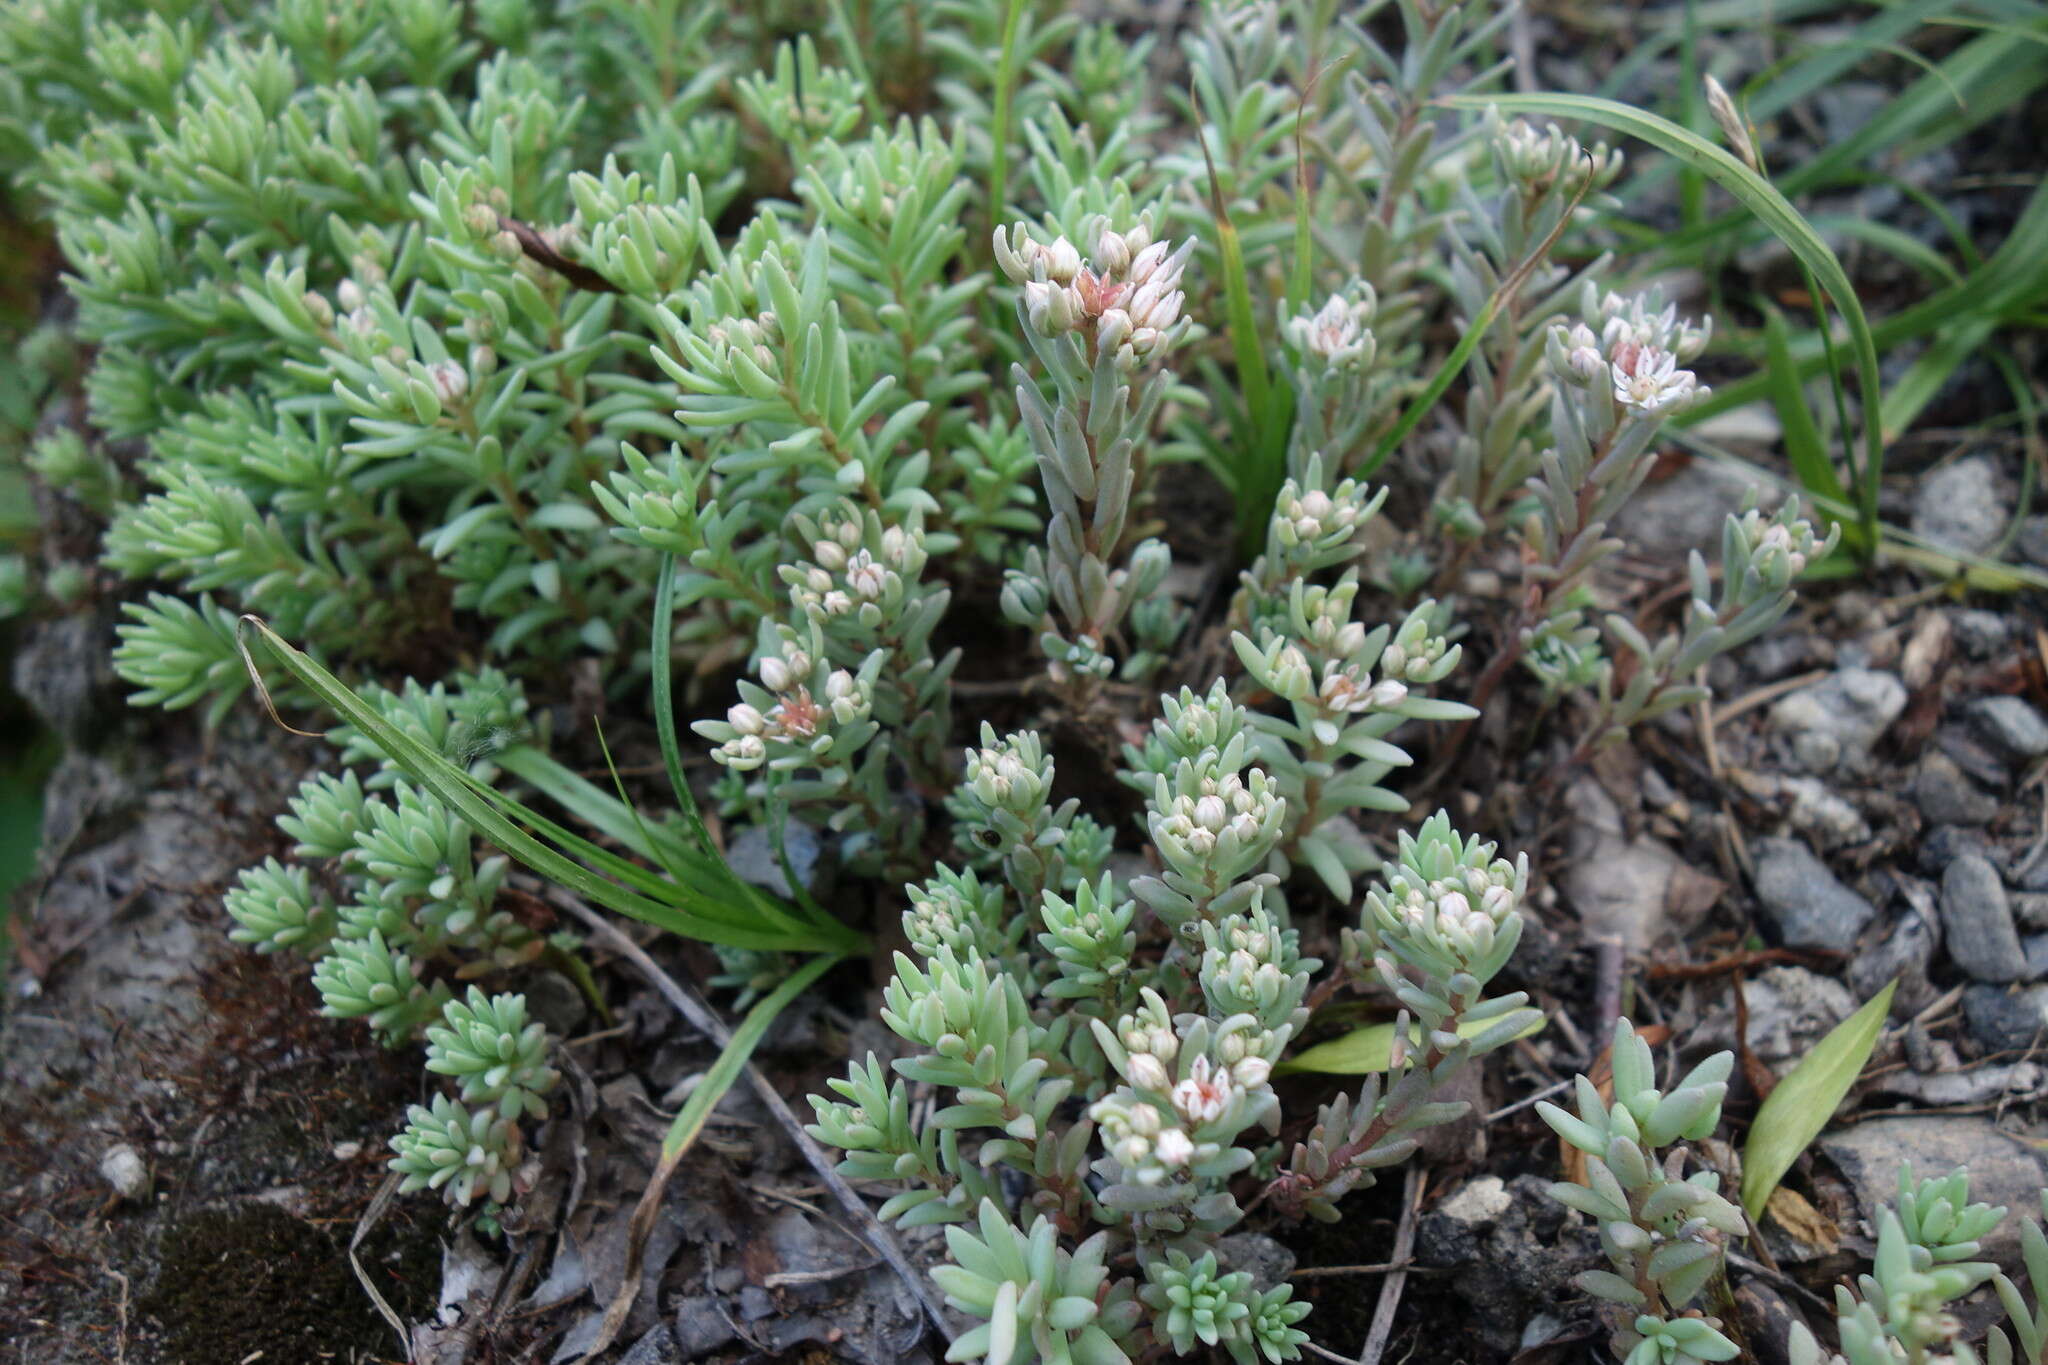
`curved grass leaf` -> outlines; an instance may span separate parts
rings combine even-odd
[[[1522,95],[1448,96],[1439,101],[1450,106],[1480,109],[1492,104],[1504,113],[1584,120],[1646,141],[1691,166],[1729,192],[1778,236],[1812,274],[1847,325],[1864,418],[1865,456],[1855,481],[1857,524],[1847,527],[1865,553],[1876,547],[1878,479],[1882,471],[1883,449],[1879,415],[1881,388],[1875,340],[1860,302],[1839,260],[1821,237],[1779,191],[1727,151],[1673,122],[1614,101],[1579,95],[1540,93]]]
[[[1756,1115],[1743,1148],[1741,1203],[1753,1221],[1760,1217],[1771,1194],[1793,1162],[1823,1130],[1868,1060],[1886,1019],[1897,984],[1896,979],[1821,1040],[1777,1086]]]
[[[689,881],[659,877],[643,868],[623,873],[624,861],[556,825],[515,800],[476,780],[466,771],[391,722],[315,660],[290,644],[259,618],[245,615],[241,620],[318,700],[359,730],[414,781],[465,819],[476,833],[531,870],[583,898],[676,934],[708,942],[769,951],[845,953],[861,946],[862,936],[840,924],[801,925],[793,932],[760,913],[759,891],[740,881],[715,855],[701,864],[707,876]],[[255,677],[254,659],[244,644],[244,659]]]

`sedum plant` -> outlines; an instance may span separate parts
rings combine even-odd
[[[1576,1115],[1546,1101],[1537,1107],[1546,1124],[1584,1155],[1585,1178],[1552,1185],[1551,1197],[1594,1220],[1610,1269],[1588,1271],[1577,1278],[1578,1286],[1615,1309],[1614,1351],[1631,1365],[1687,1365],[1736,1359],[1742,1349],[1723,1333],[1721,1320],[1694,1308],[1722,1270],[1726,1240],[1747,1235],[1743,1210],[1720,1194],[1718,1175],[1707,1169],[1685,1173],[1687,1153],[1680,1141],[1699,1141],[1714,1134],[1735,1057],[1729,1051],[1713,1054],[1667,1091],[1657,1088],[1650,1050],[1625,1019],[1617,1022],[1611,1049],[1614,1098],[1610,1104],[1584,1076],[1577,1077]]]
[[[308,958],[326,1011],[426,1051],[446,1083],[393,1143],[404,1184],[488,1209],[519,1191],[528,1124],[545,1116],[549,1042],[505,985],[540,961],[579,975],[574,943],[514,913],[512,861],[608,907],[713,945],[750,1011],[722,1068],[678,1116],[664,1174],[774,1014],[867,941],[792,868],[792,821],[812,827],[865,890],[901,888],[904,941],[881,998],[900,1055],[858,1059],[815,1103],[814,1131],[904,1226],[946,1224],[941,1290],[977,1323],[950,1358],[1106,1362],[1220,1346],[1239,1362],[1295,1359],[1307,1305],[1225,1263],[1217,1241],[1250,1215],[1326,1219],[1463,1108],[1441,1096],[1456,1073],[1541,1022],[1501,980],[1519,943],[1529,868],[1436,814],[1411,829],[1400,777],[1524,679],[1578,720],[1535,764],[1555,771],[1692,698],[1700,667],[1774,622],[1805,565],[1834,549],[1791,506],[1730,516],[1718,569],[1694,557],[1682,621],[1662,638],[1601,606],[1609,523],[1647,476],[1663,423],[1705,392],[1688,368],[1709,333],[1630,281],[1597,217],[1620,155],[1455,102],[1495,90],[1504,7],[1401,3],[1383,15],[1291,0],[1205,0],[1183,37],[1187,93],[1150,89],[1155,40],[1051,6],[883,0],[787,41],[792,12],[664,0],[179,4],[0,0],[0,158],[53,220],[93,363],[85,385],[93,434],[41,445],[40,476],[108,519],[104,564],[149,590],[128,603],[114,662],[142,704],[226,711],[265,647],[305,702],[340,711],[340,770],[311,777],[280,821],[294,856],[253,867],[227,899],[238,941]],[[1631,1354],[1717,1360],[1717,1330],[1686,1315],[1731,1228],[1717,1192],[1654,1151],[1711,1124],[1725,1065],[1661,1094],[1633,1053],[1627,1093],[1568,1120],[1588,1148]],[[634,809],[528,744],[525,698],[560,701],[566,675],[616,699],[647,682],[675,815]],[[1271,1077],[1325,1002],[1350,989],[1397,1016],[1389,1068],[1288,1128]],[[1205,470],[1230,493],[1235,576],[1197,603],[1174,574],[1186,477]],[[728,826],[762,830],[784,866],[786,899],[737,880],[698,813],[678,734],[702,739]],[[1060,785],[1053,756],[1084,747],[1141,799],[1140,839]],[[593,831],[579,836],[509,795],[523,781]],[[1308,953],[1318,915],[1337,930],[1329,966]],[[1505,602],[1473,589],[1488,565],[1508,566]],[[991,681],[1023,704],[976,712]]]
[[[512,914],[502,897],[509,859],[483,845],[460,814],[404,777],[357,729],[344,726],[328,737],[369,772],[317,773],[304,781],[277,825],[293,842],[289,864],[273,857],[245,870],[225,898],[233,939],[263,952],[288,952],[309,960],[324,1015],[364,1021],[387,1047],[425,1040],[427,1072],[452,1079],[459,1091],[411,1108],[405,1128],[392,1142],[403,1190],[434,1189],[457,1207],[481,1198],[486,1209],[510,1201],[525,1152],[525,1122],[542,1120],[558,1073],[547,1063],[554,1042],[517,993],[489,994],[474,984],[461,996],[449,984],[545,959],[567,964],[577,941],[567,934],[544,935]],[[458,676],[455,688],[409,686],[401,692],[372,691],[368,699],[387,720],[486,782],[498,776],[492,759],[522,736],[527,708],[521,690],[501,673]]]

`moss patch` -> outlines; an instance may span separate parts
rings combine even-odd
[[[388,1359],[396,1346],[393,1335],[355,1279],[343,1245],[323,1230],[270,1204],[253,1202],[195,1213],[165,1233],[158,1279],[138,1303],[165,1361],[241,1361],[260,1351],[264,1360],[293,1361]]]

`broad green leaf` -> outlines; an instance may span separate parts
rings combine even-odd
[[[1759,1218],[1770,1195],[1794,1161],[1822,1131],[1868,1061],[1886,1019],[1897,984],[1896,979],[1821,1040],[1777,1086],[1755,1116],[1744,1146],[1741,1203],[1752,1220]]]
[[[1860,538],[1866,550],[1874,548],[1877,537],[1877,492],[1884,457],[1879,415],[1881,388],[1875,341],[1858,297],[1841,264],[1827,244],[1778,190],[1724,149],[1670,121],[1614,101],[1579,95],[1541,93],[1450,96],[1439,101],[1450,106],[1482,109],[1491,104],[1506,113],[1584,120],[1642,139],[1693,167],[1728,191],[1778,236],[1815,278],[1849,328],[1864,419],[1866,450],[1855,488]]]
[[[1281,1062],[1275,1069],[1278,1073],[1311,1072],[1326,1074],[1355,1075],[1386,1071],[1390,1065],[1395,1025],[1389,1021],[1363,1027],[1305,1050]],[[1459,1028],[1460,1037],[1468,1040],[1479,1037],[1497,1024],[1498,1018],[1464,1022]],[[1528,1028],[1517,1034],[1517,1038],[1531,1036],[1545,1027],[1540,1014]],[[1421,1030],[1411,1024],[1410,1037],[1412,1047],[1422,1046]]]

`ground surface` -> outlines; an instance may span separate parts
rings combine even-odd
[[[1798,1167],[1722,1309],[1760,1360],[1778,1360],[1790,1312],[1808,1313],[1869,1248],[1867,1217],[1905,1156],[1927,1172],[1968,1160],[1984,1197],[2025,1209],[2047,1174],[2048,1057],[2048,605],[2022,594],[1971,594],[1901,569],[1808,591],[1799,610],[1740,658],[1715,665],[1712,707],[1668,718],[1582,772],[1551,781],[1533,702],[1492,709],[1467,758],[1414,795],[1530,854],[1541,883],[1516,978],[1554,1022],[1472,1078],[1474,1117],[1439,1134],[1417,1176],[1355,1195],[1336,1228],[1254,1225],[1231,1251],[1265,1275],[1295,1267],[1317,1343],[1349,1359],[1366,1339],[1399,1241],[1414,1242],[1386,1358],[1426,1362],[1583,1359],[1603,1334],[1568,1277],[1593,1262],[1591,1239],[1542,1195],[1558,1153],[1527,1101],[1595,1064],[1616,1011],[1644,1025],[1667,1063],[1736,1047],[1731,1137],[1801,1051],[1895,976],[1894,1028],[1830,1135]],[[631,964],[598,951],[612,1017],[597,1019],[559,978],[533,987],[537,1009],[572,1041],[568,1102],[541,1142],[540,1179],[507,1243],[454,1235],[427,1201],[376,1206],[385,1138],[420,1091],[417,1065],[315,1018],[303,972],[227,946],[219,895],[238,868],[278,848],[269,819],[318,755],[246,711],[209,739],[183,718],[124,712],[104,668],[111,604],[25,631],[14,662],[18,688],[70,745],[49,792],[43,873],[20,898],[0,1055],[0,1360],[225,1362],[401,1359],[404,1348],[359,1285],[353,1258],[429,1361],[548,1360],[575,1353],[624,1274],[626,1221],[672,1108],[715,1051]],[[742,1085],[669,1192],[616,1358],[917,1360],[938,1355],[910,1291],[825,1190],[774,1110]],[[2015,435],[1973,425],[1997,404],[1988,366],[1968,367],[1893,450],[1886,515],[1935,540],[1981,550],[2011,530],[2018,553],[2048,561],[2048,522],[2016,504],[2025,450]],[[1646,623],[1673,609],[1682,549],[1711,539],[1747,477],[1677,453],[1622,528],[1632,544],[1605,586]],[[851,1051],[887,1045],[868,1015],[873,976],[848,970],[779,1024],[759,1058],[769,1085],[798,1104]],[[1995,242],[2017,199],[2000,177],[2048,112],[2038,97],[1927,164],[1897,167]],[[1769,133],[1772,159],[1788,165],[1866,119],[1914,69],[1899,61],[1833,87]],[[1588,20],[1538,19],[1541,84],[1589,89],[1610,59],[1587,56]],[[1073,794],[1120,792],[1090,759],[1091,735],[1055,737]],[[998,720],[1029,721],[1033,704],[972,658],[964,670]],[[1752,413],[1715,433],[1723,443],[1768,462],[1775,434]],[[1901,285],[1876,259],[1857,258],[1873,312]],[[1752,287],[1778,266],[1767,254],[1729,262],[1725,287]],[[703,980],[704,959],[650,944],[675,978]],[[1311,1113],[1326,1083],[1292,1079],[1286,1112]],[[1675,58],[1637,74],[1638,98],[1676,81]],[[1479,564],[1469,588],[1479,602],[1508,566]],[[1168,524],[1228,523],[1175,505]],[[1835,206],[1874,215],[1897,209],[1870,199]]]

